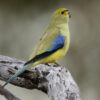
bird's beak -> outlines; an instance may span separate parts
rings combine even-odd
[[[71,16],[70,12],[68,12],[69,16],[70,19],[71,17]]]

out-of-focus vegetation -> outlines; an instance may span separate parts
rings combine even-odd
[[[98,0],[46,0],[0,0],[0,54],[9,56],[24,60],[28,60],[29,56],[31,53],[38,40],[46,28],[48,24],[53,11],[60,7],[65,7],[69,8],[72,16],[69,23],[70,24],[71,40],[71,45],[68,53],[65,58],[60,61],[60,62],[63,66],[67,66],[67,67],[78,84],[80,88],[81,94],[83,100],[99,100],[100,96],[100,78],[99,80],[100,72],[100,1]],[[22,98],[22,100],[34,100],[32,99],[41,100],[47,100],[48,98],[46,95],[39,91],[22,89],[14,86],[8,85],[8,89],[9,89],[18,96]]]

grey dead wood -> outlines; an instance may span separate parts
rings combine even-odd
[[[45,93],[49,96],[50,100],[81,100],[80,98],[80,94],[79,89],[76,83],[72,77],[69,71],[63,67],[57,64],[42,64],[37,66],[30,71],[26,71],[19,76],[14,80],[10,83],[12,84],[21,87],[29,89],[36,89],[40,90]],[[17,70],[23,67],[24,61],[18,60],[14,58],[9,57],[0,55],[0,80],[6,81],[9,78],[14,74],[15,74],[16,70]],[[20,100],[12,94],[16,99],[7,99],[10,100]],[[5,96],[6,94],[6,92],[2,93],[0,90],[0,94]],[[7,90],[2,88],[2,92],[4,90],[8,91],[8,93],[11,93]]]
[[[7,100],[20,100],[20,99],[11,93],[11,92],[4,88],[2,88],[1,84],[0,87],[0,94],[4,96]]]

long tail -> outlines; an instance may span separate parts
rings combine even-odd
[[[45,53],[43,53],[39,55],[36,56],[30,60],[26,62],[23,66],[23,68],[18,70],[12,77],[8,79],[4,85],[2,86],[3,88],[10,82],[22,73],[27,69],[32,66],[34,66],[31,64],[35,64],[33,65],[35,66],[39,63],[35,61],[41,60],[43,57],[47,57],[48,55],[48,52],[47,52]],[[47,53],[47,56],[46,54],[46,53]]]
[[[4,88],[9,82],[10,82],[22,73],[29,67],[29,63],[28,65],[23,65],[23,68],[18,70],[12,77],[11,75],[11,79],[10,77],[2,87]]]

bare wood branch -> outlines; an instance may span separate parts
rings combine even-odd
[[[69,71],[67,70],[63,67],[59,65],[55,64],[50,64],[46,65],[43,64],[39,65],[32,69],[32,71],[26,71],[21,75],[16,78],[16,79],[11,82],[11,84],[13,84],[17,86],[29,89],[36,89],[40,90],[44,92],[49,96],[51,100],[80,100],[80,96],[79,89],[76,83],[73,79]],[[12,58],[5,56],[0,56],[0,79],[5,81],[6,80],[13,75],[16,71],[17,70],[20,68],[22,68],[22,66],[24,63],[24,61],[18,60],[14,58]]]
[[[21,100],[15,96],[10,92],[6,89],[4,88],[2,88],[1,84],[0,87],[0,94],[4,96],[7,100]]]

